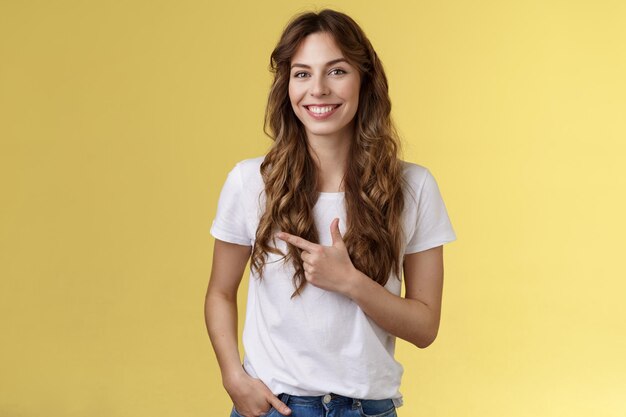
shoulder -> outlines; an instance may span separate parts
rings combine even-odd
[[[242,160],[236,163],[235,168],[237,170],[242,174],[252,175],[260,172],[260,168],[261,164],[265,158],[265,156],[261,156],[259,157],[251,158]]]
[[[415,163],[407,161],[401,161],[401,162],[406,180],[415,180],[424,179],[429,173],[428,168],[422,165]]]
[[[403,168],[404,177],[405,183],[413,195],[419,194],[425,183],[427,179],[432,178],[432,174],[430,172],[428,168],[422,165],[411,162],[405,161],[401,161]]]
[[[261,156],[255,158],[245,159],[237,162],[231,172],[233,174],[237,176],[240,181],[244,184],[249,184],[261,178],[260,169],[261,164],[266,156]]]
[[[235,193],[239,193],[239,198],[246,198],[246,201],[256,202],[257,197],[261,194],[264,189],[264,184],[260,169],[261,165],[265,158],[265,156],[258,157],[241,160],[235,164],[228,175],[226,183],[228,189]]]

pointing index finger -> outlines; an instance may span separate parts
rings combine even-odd
[[[278,238],[299,248],[310,252],[316,249],[318,245],[300,237],[292,235],[288,233],[284,232],[278,232],[276,235]]]

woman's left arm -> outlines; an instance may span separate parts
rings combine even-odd
[[[442,300],[443,278],[443,245],[423,251],[406,255],[404,259],[404,276],[406,291],[405,298],[393,294],[361,272],[355,269],[350,289],[346,294],[370,317],[382,328],[394,335],[410,342],[420,348],[426,348],[435,340],[439,328]]]
[[[338,228],[338,219],[334,219],[330,226],[333,242],[332,246],[323,246],[283,232],[277,234],[277,237],[302,249],[301,257],[304,264],[305,277],[311,284],[327,290],[339,292],[352,299],[375,323],[388,332],[412,343],[420,348],[425,348],[433,342],[438,332],[440,319],[443,283],[443,245],[419,252],[405,255],[403,267],[406,291],[405,298],[395,295],[353,266]]]

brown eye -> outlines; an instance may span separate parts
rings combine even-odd
[[[340,75],[346,74],[347,72],[341,69],[337,68],[330,71],[331,74]]]

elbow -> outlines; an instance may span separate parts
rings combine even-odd
[[[434,329],[434,330],[427,333],[428,334],[424,334],[418,335],[418,336],[413,342],[413,344],[417,347],[421,349],[424,349],[431,345],[435,340],[437,336],[438,332],[438,329]]]
[[[434,337],[433,339],[423,340],[418,341],[414,343],[418,348],[423,349],[427,348],[429,346],[434,342]]]
[[[433,314],[423,323],[423,327],[417,329],[414,339],[413,344],[419,348],[424,349],[431,345],[435,340],[438,334],[439,329],[440,325],[440,314]]]

